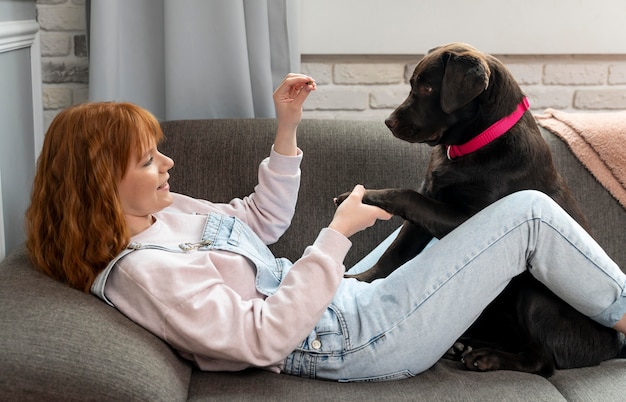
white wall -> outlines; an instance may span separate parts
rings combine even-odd
[[[2,174],[0,170],[0,262],[4,259],[6,252],[5,242],[4,225],[3,211],[2,202],[2,189],[1,185],[2,181]]]
[[[422,54],[434,46],[454,41],[470,43],[483,51],[496,54],[626,54],[626,0],[534,0],[514,1],[492,0],[301,0],[300,42],[302,55],[361,54],[365,55],[384,54]]]
[[[24,225],[24,213],[29,203],[30,191],[35,169],[35,156],[38,152],[43,138],[40,51],[38,27],[36,20],[35,0],[0,0],[0,161],[2,197],[2,216],[0,222],[3,226],[4,238],[0,238],[8,254],[25,240]]]

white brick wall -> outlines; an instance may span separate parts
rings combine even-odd
[[[318,91],[307,100],[305,117],[311,118],[364,119],[384,119],[409,93],[408,81],[415,65],[422,56],[342,55],[324,56],[302,55],[302,72],[313,76],[318,84]],[[540,112],[549,107],[563,110],[604,111],[626,109],[626,55],[576,55],[530,56],[499,56],[512,72],[530,99],[533,112]],[[70,105],[86,101],[88,94],[88,62],[86,53],[85,32],[86,28],[84,0],[37,0],[38,17],[41,28],[44,117],[46,127],[59,110]]]
[[[302,71],[316,78],[319,90],[306,102],[306,116],[316,118],[379,119],[387,116],[409,93],[408,81],[417,62],[422,56],[409,57],[391,56],[328,56],[302,55]],[[547,108],[553,108],[571,111],[606,111],[626,109],[626,55],[597,55],[573,56],[569,55],[541,56],[497,56],[501,59],[514,75],[529,98],[533,112],[541,112]]]
[[[86,44],[86,25],[85,0],[37,0],[38,21],[41,29],[42,73],[43,85],[44,129],[48,127],[52,119],[61,109],[74,104],[85,102],[88,97],[88,62]]]

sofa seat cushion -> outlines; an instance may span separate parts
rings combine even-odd
[[[555,387],[543,377],[531,374],[508,371],[501,371],[485,373],[471,372],[450,361],[442,360],[429,370],[413,378],[386,382],[362,383],[342,383],[327,381],[306,379],[284,374],[276,374],[261,370],[248,370],[236,373],[213,373],[194,371],[189,392],[189,400],[194,401],[218,399],[222,401],[268,401],[287,400],[310,401],[328,400],[339,401],[379,400],[398,401],[433,401],[440,400],[453,401],[478,400],[493,401],[501,400],[514,401],[542,400],[547,401],[566,401]]]
[[[611,401],[617,401],[626,399],[626,359],[614,359],[601,363],[599,366],[557,371],[554,376],[549,379],[568,401],[592,401],[596,400]]]

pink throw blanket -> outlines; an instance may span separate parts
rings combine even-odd
[[[626,209],[626,111],[598,113],[569,113],[552,109],[547,109],[544,114],[535,116],[538,123],[552,132],[566,142],[572,152],[593,175],[619,202]]]

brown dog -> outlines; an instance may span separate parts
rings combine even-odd
[[[405,189],[367,190],[363,202],[378,206],[405,219],[400,234],[371,269],[353,277],[368,282],[386,276],[403,263],[416,256],[433,237],[441,238],[477,212],[502,197],[522,189],[537,189],[549,195],[582,225],[587,226],[584,217],[554,165],[549,147],[541,135],[520,87],[505,66],[495,58],[465,44],[453,43],[432,50],[418,63],[410,80],[411,95],[384,121],[395,136],[411,143],[425,143],[433,147],[429,167],[420,191]],[[536,373],[546,376],[552,375],[555,368],[569,368],[594,365],[620,354],[621,342],[616,331],[603,327],[574,310],[528,274],[524,274],[514,279],[465,334],[455,352],[469,369],[481,371],[507,369]],[[336,202],[345,199],[345,193]]]

